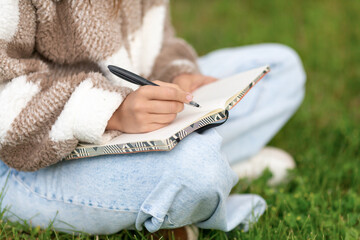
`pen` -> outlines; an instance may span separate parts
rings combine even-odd
[[[110,72],[119,77],[125,80],[134,84],[142,86],[147,85],[160,86],[156,84],[134,73],[116,66],[112,65],[108,65]],[[192,101],[188,103],[194,107],[198,107],[199,109],[200,105],[199,104],[193,101]]]

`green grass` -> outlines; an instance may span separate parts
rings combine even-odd
[[[172,2],[173,21],[179,36],[183,37],[195,47],[200,55],[219,48],[266,42],[276,42],[288,45],[297,50],[303,61],[308,77],[306,97],[302,106],[296,114],[270,144],[285,149],[295,157],[298,168],[292,172],[290,182],[277,187],[269,187],[265,183],[270,174],[265,174],[262,178],[250,184],[245,181],[240,181],[233,191],[240,193],[255,193],[264,197],[270,207],[247,234],[237,229],[227,234],[219,231],[202,230],[200,239],[360,239],[360,110],[360,0],[331,0],[325,1],[303,0],[258,0],[254,1],[248,0],[183,0]],[[53,232],[51,228],[44,230],[21,225],[1,222],[1,238],[6,239],[45,239],[49,238],[60,239],[95,239],[95,237],[83,235],[79,237]],[[145,232],[124,231],[116,235],[108,236],[100,236],[100,239],[141,239],[147,236]]]

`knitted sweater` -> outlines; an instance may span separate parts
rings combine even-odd
[[[124,0],[120,1],[106,0],[2,0],[0,6],[0,159],[13,168],[24,171],[33,171],[50,165],[62,160],[75,148],[78,142],[99,143],[107,140],[112,134],[104,131],[109,119],[124,99],[131,91],[130,84],[112,75],[107,69],[107,65],[111,64],[119,66],[153,80],[171,81],[176,76],[183,73],[197,73],[196,54],[191,47],[182,40],[174,37],[174,32],[169,19],[168,0]]]

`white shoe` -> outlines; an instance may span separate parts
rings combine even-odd
[[[187,225],[189,226],[185,226],[186,234],[187,232],[187,240],[197,240],[199,236],[199,231],[198,227],[197,227],[194,225]]]
[[[296,165],[294,159],[289,154],[282,150],[274,147],[264,147],[259,153],[248,160],[243,161],[230,167],[237,173],[240,179],[241,178],[255,179],[261,176],[264,170],[267,168],[270,170],[273,176],[268,183],[273,186],[282,182],[286,179],[288,170],[294,169]]]

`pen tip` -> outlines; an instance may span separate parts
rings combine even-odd
[[[197,103],[193,101],[192,100],[189,104],[195,107],[200,108],[201,106]]]

